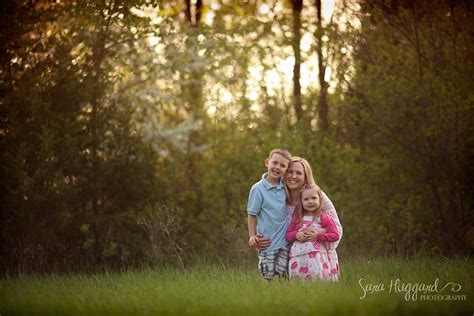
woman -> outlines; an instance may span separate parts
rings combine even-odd
[[[290,218],[291,219],[296,210],[301,209],[301,200],[302,190],[305,185],[316,185],[310,165],[306,159],[298,157],[292,157],[291,161],[285,176],[285,184],[287,192],[287,206]],[[339,275],[339,267],[336,249],[342,237],[343,231],[342,226],[338,217],[337,213],[333,204],[324,192],[322,193],[323,199],[323,207],[321,211],[333,218],[337,228],[339,236],[339,240],[332,242],[325,242],[324,244],[328,253],[332,268],[337,270],[337,275]],[[309,231],[305,236],[306,241],[316,240],[316,227],[313,231]],[[322,229],[319,229],[320,232],[326,232]]]

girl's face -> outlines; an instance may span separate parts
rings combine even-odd
[[[320,204],[320,198],[316,190],[314,189],[307,189],[309,190],[304,190],[302,194],[302,203],[303,209],[309,212],[313,212],[317,210],[319,208]]]
[[[298,162],[293,162],[289,167],[285,177],[285,182],[289,190],[299,189],[304,185],[305,181],[305,177],[304,168],[302,164]]]

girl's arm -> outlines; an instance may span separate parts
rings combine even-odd
[[[328,232],[324,233],[318,233],[316,238],[318,241],[333,242],[338,240],[339,239],[339,235],[338,230],[334,221],[331,217],[325,214],[321,214],[321,226],[326,228]]]
[[[323,212],[328,215],[333,219],[338,230],[339,238],[338,240],[332,242],[328,242],[327,244],[328,250],[336,250],[341,239],[343,235],[343,229],[339,219],[335,208],[333,204],[326,194],[323,191]]]
[[[323,192],[323,212],[328,215],[332,218],[337,228],[340,237],[342,237],[343,231],[342,226],[339,219],[335,208],[333,204],[327,195]]]
[[[295,220],[295,216],[293,216],[292,220],[285,235],[285,238],[290,242],[292,242],[296,240],[296,235],[299,229],[298,228],[299,225],[298,224],[296,218]]]

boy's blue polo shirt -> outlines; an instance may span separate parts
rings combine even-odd
[[[268,173],[264,173],[260,181],[253,185],[250,191],[247,208],[248,214],[257,216],[257,233],[261,234],[266,237],[269,237],[272,241],[271,245],[266,249],[263,252],[271,251],[279,249],[287,245],[287,241],[285,235],[289,224],[286,206],[286,195],[282,179],[280,182],[275,188],[265,179]]]

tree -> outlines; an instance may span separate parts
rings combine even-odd
[[[113,78],[117,75],[117,63],[112,62],[134,40],[136,34],[122,30],[134,27],[144,29],[144,21],[129,9],[145,2],[110,2],[103,3],[77,3],[57,4],[46,2],[30,3],[13,2],[2,8],[2,22],[9,26],[4,29],[1,45],[5,58],[2,64],[2,80],[6,86],[1,95],[2,115],[2,191],[2,249],[3,267],[19,267],[23,269],[54,269],[56,265],[65,266],[116,264],[130,263],[143,254],[139,247],[134,247],[141,234],[135,223],[134,212],[152,199],[156,179],[153,172],[154,153],[143,142],[132,121],[133,111],[127,97],[113,94]]]
[[[302,101],[300,80],[301,64],[301,53],[300,49],[301,33],[301,13],[303,6],[303,0],[292,0],[293,26],[293,34],[292,45],[294,53],[295,61],[293,69],[293,88],[294,106],[297,122],[301,121],[303,118]]]
[[[324,58],[323,53],[323,39],[324,30],[322,22],[322,7],[321,0],[315,0],[316,12],[316,22],[317,26],[316,33],[316,48],[318,60],[318,75],[320,90],[319,92],[318,105],[319,122],[322,130],[326,130],[329,128],[328,119],[328,84],[325,80],[326,67]]]
[[[465,237],[472,225],[472,201],[469,186],[473,179],[465,172],[471,169],[469,159],[472,154],[472,96],[472,78],[474,71],[472,61],[472,26],[471,12],[465,4],[449,4],[442,1],[393,4],[389,6],[383,2],[373,1],[364,9],[371,14],[367,19],[361,16],[362,28],[352,44],[356,47],[356,73],[349,84],[349,91],[344,102],[347,134],[370,155],[384,159],[388,165],[385,170],[389,173],[384,191],[404,189],[404,198],[396,200],[395,191],[389,201],[402,208],[394,212],[409,212],[415,222],[421,224],[420,228],[426,238],[433,231],[439,232],[441,247],[435,247],[448,253],[465,252],[468,246]],[[387,227],[390,233],[403,238],[398,232],[404,230],[403,225],[397,227]],[[405,237],[417,231],[407,231]],[[436,245],[437,237],[430,240]],[[425,208],[413,205],[421,203]]]

